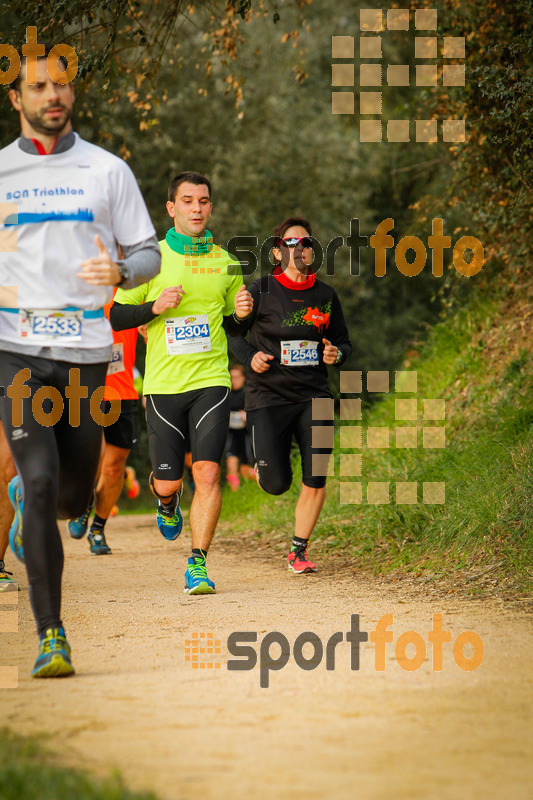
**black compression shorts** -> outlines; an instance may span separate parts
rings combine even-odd
[[[104,427],[104,436],[106,443],[124,449],[131,450],[133,446],[137,443],[138,427],[137,400],[133,399],[121,400],[121,408],[120,415],[117,421],[111,425]],[[111,405],[110,401],[103,401],[102,405],[102,409],[106,414],[110,409]]]
[[[173,395],[147,395],[146,417],[151,460],[154,477],[159,480],[179,480],[183,475],[186,438],[190,436],[192,461],[211,461],[220,463],[224,450],[229,422],[229,388],[216,386],[191,391]]]
[[[312,488],[323,488],[326,483],[326,477],[321,475],[313,475],[313,472],[321,472],[319,468],[313,469],[313,455],[326,455],[332,453],[332,448],[313,447],[313,427],[325,426],[334,427],[332,422],[312,419],[312,399],[308,402],[264,407],[247,412],[247,423],[251,434],[253,451],[257,466],[260,486],[269,494],[278,495],[288,490],[292,482],[292,472],[290,454],[293,434],[300,450],[303,484]]]

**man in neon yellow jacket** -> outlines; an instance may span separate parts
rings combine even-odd
[[[175,225],[160,244],[162,256],[161,272],[156,278],[133,290],[117,292],[110,317],[115,330],[146,324],[148,337],[144,388],[149,444],[152,464],[151,489],[158,499],[157,526],[167,540],[175,540],[181,531],[183,521],[179,506],[184,466],[186,438],[190,436],[196,490],[190,511],[192,550],[185,575],[185,592],[191,594],[213,593],[216,589],[206,572],[206,556],[220,513],[220,463],[228,430],[230,381],[225,331],[238,332],[240,319],[246,318],[252,310],[252,299],[243,284],[241,267],[225,250],[214,244],[212,236],[206,227],[212,211],[211,186],[207,178],[197,173],[185,172],[171,180],[166,208]]]

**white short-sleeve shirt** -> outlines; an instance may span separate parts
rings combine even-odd
[[[90,285],[76,275],[85,259],[99,255],[94,235],[98,234],[113,259],[117,259],[117,243],[127,246],[137,244],[153,236],[155,231],[134,175],[123,160],[97,146],[83,140],[75,133],[75,144],[62,153],[46,155],[29,154],[19,147],[17,141],[0,150],[0,309],[9,305],[33,311],[72,308],[95,312],[111,300],[113,287]],[[81,341],[61,341],[62,346],[85,349],[103,348],[111,343],[111,330],[105,317],[90,317],[83,319]],[[0,349],[2,342],[24,347],[18,313],[1,310],[0,315]],[[17,292],[2,290],[14,286]]]

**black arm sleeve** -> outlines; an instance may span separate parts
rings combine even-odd
[[[253,310],[249,316],[243,319],[238,318],[234,313],[229,316],[224,316],[222,324],[227,335],[234,336],[238,336],[247,331],[249,327],[248,323],[249,317],[253,315]]]
[[[325,336],[335,346],[342,352],[342,358],[335,366],[339,366],[347,360],[351,354],[352,350],[352,345],[349,336],[340,301],[335,291],[332,300],[332,305],[331,322],[327,329]]]
[[[229,347],[233,353],[245,367],[250,368],[253,357],[257,351],[247,340],[243,335],[239,335],[235,336],[228,336]]]
[[[121,304],[115,301],[110,310],[110,322],[113,329],[117,331],[134,328],[150,322],[158,316],[152,312],[152,308],[153,302],[145,303],[138,305]]]

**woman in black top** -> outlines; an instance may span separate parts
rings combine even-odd
[[[299,446],[302,466],[302,486],[295,510],[295,532],[288,558],[288,569],[298,574],[316,571],[316,565],[307,558],[307,545],[324,503],[328,457],[333,449],[333,406],[330,414],[313,414],[313,399],[333,397],[328,384],[327,365],[340,365],[351,355],[351,345],[340,302],[334,289],[316,278],[309,268],[313,257],[311,224],[303,218],[291,217],[279,224],[273,232],[280,239],[273,252],[278,264],[271,274],[254,281],[248,288],[254,302],[252,313],[241,323],[243,334],[250,330],[250,343],[243,336],[229,337],[230,347],[242,363],[251,368],[248,373],[245,405],[255,458],[258,485],[270,494],[279,495],[288,490],[292,482],[290,452],[293,433]]]

